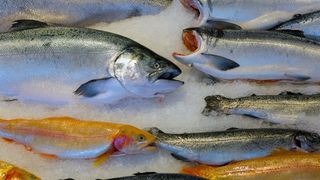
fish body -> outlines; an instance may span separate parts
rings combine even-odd
[[[307,1],[305,0],[280,1],[276,0],[265,1],[247,0],[180,0],[187,8],[193,10],[199,14],[199,25],[208,25],[216,20],[222,20],[240,25],[242,27],[245,29],[265,29],[270,28],[281,22],[286,21],[290,19],[296,14],[302,14],[314,11],[319,9],[320,5],[320,1],[316,0]]]
[[[270,156],[266,157],[236,162],[223,166],[219,167],[215,167],[203,165],[199,165],[194,167],[185,167],[182,171],[182,173],[198,176],[208,179],[214,180],[221,179],[235,179],[239,180],[246,179],[261,179],[265,180],[270,179],[283,180],[285,179],[300,180],[304,179],[313,180],[319,179],[320,161],[320,155],[316,153],[312,154],[297,152],[286,152],[284,153],[276,153]]]
[[[183,37],[185,45],[194,52],[189,55],[185,55],[174,53],[175,58],[181,62],[192,66],[198,70],[221,80],[237,80],[262,81],[284,81],[293,83],[318,83],[320,80],[318,69],[320,65],[320,44],[314,41],[290,34],[279,32],[244,30],[213,30],[202,28],[189,28],[184,31]]]
[[[305,14],[301,14],[297,15],[292,19],[288,21],[282,23],[271,29],[274,30],[297,30],[302,31],[305,37],[319,41],[320,39],[320,11],[316,11],[314,12],[313,12]]]
[[[5,180],[39,180],[41,179],[32,174],[26,171],[8,163],[3,161],[0,161],[0,179]]]
[[[203,112],[205,115],[209,115],[211,112],[215,112],[218,114],[234,114],[245,115],[258,118],[269,121],[275,123],[281,123],[285,122],[293,124],[297,121],[302,114],[308,116],[315,116],[320,114],[320,94],[311,95],[291,94],[281,94],[279,95],[258,95],[260,96],[253,95],[253,96],[237,98],[233,99],[220,96],[209,96],[205,98],[207,105]]]
[[[108,179],[109,180],[204,180],[203,178],[189,175],[179,174],[173,174],[155,173],[137,173],[139,174],[135,174],[135,176],[131,176],[125,177],[116,178]]]
[[[127,97],[140,97],[147,98],[161,96],[165,93],[170,92],[184,83],[172,79],[182,72],[179,68],[169,61],[146,48],[136,42],[122,36],[107,32],[83,28],[49,26],[44,23],[30,20],[22,20],[13,25],[13,31],[0,34],[0,95],[4,96],[10,99],[17,99],[21,101],[31,101],[57,105],[69,103],[73,99],[89,100],[87,102],[110,104]]]
[[[49,118],[41,120],[25,120],[21,119],[13,120],[0,120],[0,136],[24,145],[32,150],[41,154],[53,156],[62,159],[87,159],[96,158],[105,154],[117,151],[126,154],[135,154],[145,152],[152,149],[148,147],[155,139],[152,135],[129,125],[108,123],[104,122],[82,121],[66,117],[59,118]]]
[[[154,128],[149,131],[158,139],[154,142],[158,147],[168,151],[180,160],[198,162],[203,164],[218,165],[222,165],[230,162],[266,156],[270,154],[274,149],[283,148],[288,150],[297,149],[302,149],[306,151],[314,151],[320,149],[320,138],[318,134],[298,130],[280,129],[237,129],[233,128],[225,131],[181,134],[168,134],[161,131],[156,128]]]
[[[171,4],[172,0],[155,0],[151,1],[145,0],[73,0],[69,1],[59,0],[54,1],[46,0],[41,1],[37,0],[16,0],[18,1],[3,0],[0,6],[1,10],[0,13],[1,21],[0,31],[10,27],[10,22],[20,19],[34,19],[62,25],[75,26],[87,26],[95,23],[102,22],[108,23],[136,16],[151,15],[157,14],[168,7]]]

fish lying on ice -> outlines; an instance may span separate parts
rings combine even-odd
[[[191,55],[186,55],[175,53],[173,54],[176,59],[185,64],[190,65],[198,70],[221,80],[237,80],[264,81],[273,81],[271,82],[284,81],[294,83],[320,83],[320,74],[317,72],[320,67],[320,44],[310,40],[290,34],[271,31],[235,30],[214,30],[206,28],[190,28],[184,30],[183,37],[184,43],[189,50],[193,51]]]
[[[151,15],[157,14],[168,7],[172,2],[172,0],[95,0],[71,0],[73,1],[57,0],[53,1],[47,0],[17,0],[13,1],[5,0],[0,3],[0,23],[1,21],[0,30],[4,30],[10,27],[10,22],[20,19],[35,19],[58,24],[73,26],[86,26],[100,22],[106,22],[108,23],[136,16]]]
[[[4,96],[8,99],[17,99],[20,101],[33,101],[42,103],[58,105],[68,103],[75,98],[89,102],[96,103],[110,104],[127,97],[141,97],[146,98],[161,97],[165,94],[175,90],[183,84],[183,82],[172,79],[182,72],[177,66],[143,46],[127,38],[112,33],[90,29],[82,28],[49,26],[42,22],[27,20],[20,20],[14,24],[11,32],[4,33],[0,33],[0,96]]]
[[[156,128],[152,128],[148,131],[156,137],[155,145],[158,147],[168,151],[175,157],[180,160],[197,162],[205,164],[216,165],[222,165],[232,161],[236,161],[260,157],[269,155],[273,150],[280,147],[288,150],[299,149],[310,152],[316,151],[320,149],[320,136],[317,134],[299,130],[281,129],[240,129],[232,128],[225,131],[182,134],[167,134]]]
[[[302,114],[311,116],[315,116],[320,114],[320,94],[310,95],[295,94],[288,92],[277,95],[254,95],[247,97],[235,98],[233,99],[220,96],[209,96],[205,98],[207,105],[204,110],[202,114],[209,115],[212,111],[218,114],[234,114],[245,115],[262,119],[275,123],[284,123],[295,124],[299,118]]]
[[[32,174],[26,171],[8,163],[3,161],[0,161],[0,179],[3,180],[39,180],[41,179]]]
[[[39,120],[26,120],[22,119],[10,120],[0,120],[0,137],[25,145],[29,149],[46,156],[55,157],[62,159],[85,159],[98,158],[96,163],[100,163],[115,152],[122,154],[135,154],[148,152],[156,150],[154,146],[149,146],[155,141],[155,137],[149,133],[129,125],[104,122],[84,121],[74,119],[66,117],[62,117],[58,118],[50,118]]]
[[[287,179],[294,180],[301,180],[305,179],[312,180],[318,180],[320,173],[320,154],[316,153],[312,154],[311,153],[295,152],[287,152],[279,150],[267,157],[260,158],[231,163],[227,165],[219,167],[216,167],[204,165],[200,165],[192,167],[187,167],[183,168],[182,173],[198,176],[208,179],[212,180],[223,179],[229,179],[246,180],[250,179],[255,180],[257,179],[262,180],[271,180],[269,179],[283,180]]]
[[[272,27],[281,22],[286,21],[290,19],[296,14],[302,14],[314,11],[320,9],[320,2],[317,0],[294,0],[288,1],[270,0],[266,1],[248,0],[180,0],[181,3],[186,7],[196,12],[199,16],[199,25],[216,25],[217,20],[219,22],[223,21],[236,24],[240,26],[244,29],[267,29]],[[217,23],[222,26],[225,24]]]
[[[145,173],[139,173],[135,174],[135,176],[122,177],[118,178],[106,179],[107,180],[206,180],[203,178],[189,175],[181,174],[170,174],[160,173],[149,172]]]
[[[315,40],[320,41],[320,11],[317,11],[313,12],[305,14],[299,14],[297,15],[292,19],[288,21],[282,23],[270,29],[273,30],[296,30],[301,31],[302,34],[307,38]]]

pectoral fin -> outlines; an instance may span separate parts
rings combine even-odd
[[[291,35],[299,37],[305,38],[304,32],[299,30],[290,30],[284,29],[286,30],[276,30],[276,32],[278,32]]]
[[[208,20],[207,22],[207,26],[211,27],[212,28],[222,30],[226,29],[233,30],[241,30],[242,28],[242,27],[236,24],[228,22],[221,20]]]
[[[22,19],[24,20],[18,20],[14,21],[14,22],[11,27],[10,30],[11,31],[17,31],[29,29],[41,28],[49,26],[48,24],[40,21],[32,20]]]
[[[111,147],[107,152],[96,158],[96,159],[93,164],[94,167],[98,167],[99,166],[104,162],[115,152],[115,148],[113,147]]]
[[[192,162],[190,160],[186,158],[176,154],[172,153],[171,152],[171,156],[178,160],[186,162]]]
[[[91,80],[81,85],[74,93],[77,95],[88,97],[93,97],[98,95],[99,94],[105,93],[107,92],[107,88],[106,88],[108,83],[110,83],[112,78],[101,78],[103,79],[99,79]]]
[[[234,61],[224,57],[216,55],[211,54],[201,53],[201,55],[204,61],[203,61],[206,65],[214,67],[220,70],[225,71],[239,67],[240,65]]]
[[[296,81],[306,81],[310,79],[311,79],[311,77],[306,75],[298,74],[294,74],[286,73],[285,76],[289,78],[288,79]]]

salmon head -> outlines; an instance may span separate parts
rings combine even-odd
[[[154,144],[156,137],[151,134],[145,131],[139,129],[132,126],[126,125],[121,128],[120,132],[114,140],[113,145],[116,149],[116,150],[125,154],[136,154],[155,151],[155,146],[153,146],[153,142]]]

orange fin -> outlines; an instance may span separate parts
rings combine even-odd
[[[53,155],[47,154],[39,153],[41,157],[52,159],[56,159],[59,158],[55,155]]]
[[[111,148],[106,152],[98,157],[96,159],[93,164],[94,167],[98,167],[99,166],[109,158],[115,151],[115,150],[113,147]]]
[[[14,141],[11,139],[6,138],[2,138],[5,142],[9,143],[13,143]]]

